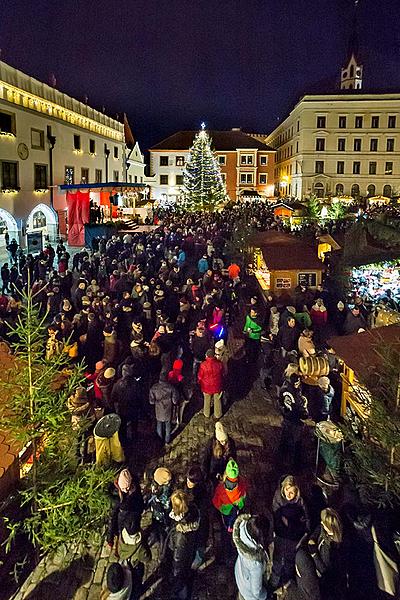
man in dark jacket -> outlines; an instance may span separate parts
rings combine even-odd
[[[150,388],[149,403],[155,405],[155,413],[157,424],[157,433],[161,440],[169,444],[171,437],[171,425],[173,413],[173,407],[178,404],[179,396],[176,388],[167,381],[167,374],[162,372],[160,375],[159,381]]]
[[[300,335],[300,331],[296,324],[296,321],[294,317],[289,317],[286,322],[279,329],[277,340],[278,346],[280,346],[282,350],[283,354],[293,351],[298,349],[298,339]]]
[[[131,431],[132,437],[136,435],[137,430],[138,414],[141,401],[142,386],[140,382],[141,378],[134,377],[133,366],[127,364],[122,367],[122,378],[117,381],[113,387],[111,397],[112,404],[114,405],[116,412],[121,417],[121,426],[119,432],[122,444],[126,444],[129,437],[128,432],[129,425]]]
[[[285,381],[280,391],[279,402],[283,418],[280,446],[280,451],[287,464],[289,470],[297,463],[301,460],[301,445],[304,428],[304,422],[308,420],[307,400],[302,393],[300,376],[292,374],[289,380]]]
[[[206,548],[209,534],[209,511],[211,504],[209,495],[200,466],[196,465],[192,465],[187,472],[186,485],[189,500],[193,502],[199,510],[200,518],[200,523],[198,531],[197,544],[197,548],[195,558],[192,564],[192,569],[198,569],[204,561]]]
[[[349,335],[353,334],[358,333],[360,329],[365,330],[367,329],[367,323],[362,315],[358,306],[354,305],[352,309],[347,313],[345,321],[344,320],[343,331],[344,335]]]
[[[201,363],[205,360],[205,356],[208,349],[212,348],[212,341],[210,336],[207,331],[203,322],[199,322],[195,331],[191,335],[190,340],[190,344],[193,355],[193,377],[196,382],[198,370]]]

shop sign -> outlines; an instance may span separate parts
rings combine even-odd
[[[290,277],[286,278],[281,277],[277,278],[276,279],[275,285],[276,289],[287,289],[291,288],[291,279]]]
[[[27,232],[27,250],[28,254],[37,254],[43,250],[43,244],[42,231],[38,232]]]
[[[306,272],[302,273],[298,273],[298,285],[301,285],[309,287],[316,287],[317,283],[317,274],[314,272]]]

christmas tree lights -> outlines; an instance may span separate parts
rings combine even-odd
[[[185,168],[184,173],[184,206],[188,211],[207,210],[213,211],[218,205],[223,204],[227,199],[225,187],[217,159],[211,148],[211,139],[205,129],[205,124],[202,122],[201,129],[195,136]]]

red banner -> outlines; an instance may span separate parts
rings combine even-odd
[[[89,222],[89,216],[90,212],[89,203],[89,192],[82,192],[78,190],[77,192],[73,192],[67,191],[67,196],[66,196],[68,212],[68,244],[72,246],[84,246],[85,240],[84,229],[84,225]]]

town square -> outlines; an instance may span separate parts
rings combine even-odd
[[[3,0],[0,16],[0,600],[397,600],[400,594],[400,82],[396,0],[299,0],[232,2],[67,0],[63,2]]]

